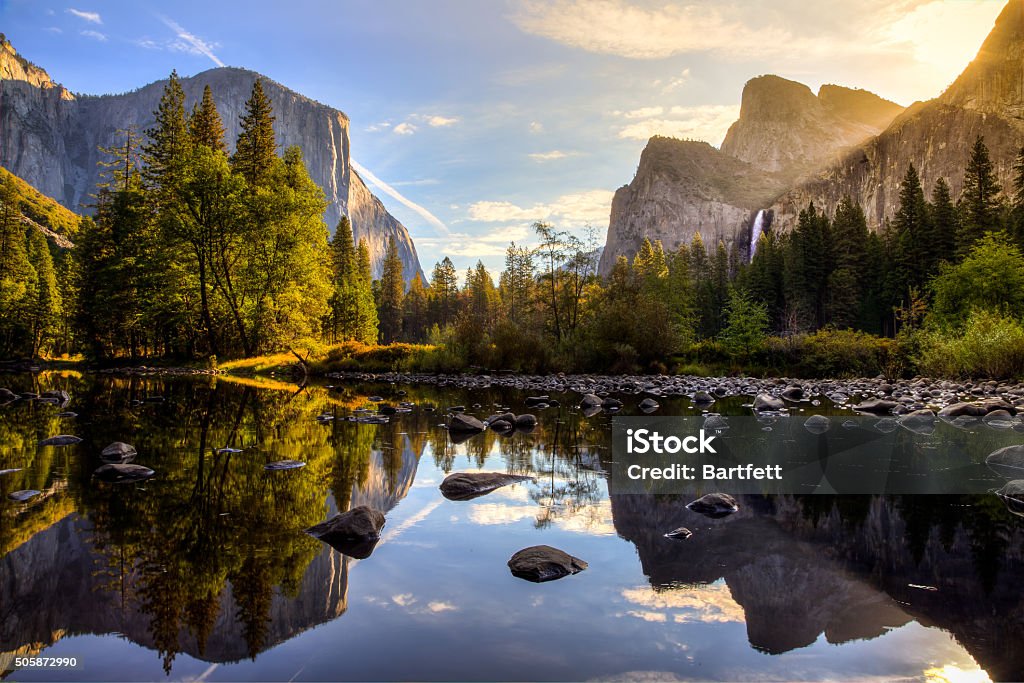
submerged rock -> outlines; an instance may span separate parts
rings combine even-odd
[[[602,404],[602,399],[596,395],[592,394],[585,394],[578,405],[579,408],[585,410],[591,408],[600,408]]]
[[[938,416],[943,417],[960,417],[964,416],[973,417],[982,417],[989,412],[987,408],[981,405],[962,402],[949,405],[939,411]]]
[[[988,456],[985,461],[988,466],[994,471],[1005,477],[1018,477],[1024,475],[1024,445],[1015,445],[1002,448],[995,451]]]
[[[0,470],[0,476],[21,471],[22,468],[11,468],[7,469],[4,469]]]
[[[666,538],[676,540],[684,540],[688,539],[692,536],[692,532],[687,527],[680,527],[663,535]]]
[[[714,415],[708,415],[703,422],[703,429],[707,431],[718,431],[728,429],[729,425],[725,417],[716,414]]]
[[[695,392],[692,398],[693,403],[699,405],[709,405],[714,403],[716,399],[706,391],[701,390],[696,392]]]
[[[18,490],[20,491],[15,491],[8,494],[9,499],[16,502],[24,502],[29,500],[40,494],[41,492],[37,490]]]
[[[709,493],[693,501],[686,505],[689,510],[713,518],[721,518],[737,512],[739,508],[737,501],[730,495],[722,493]]]
[[[781,393],[782,397],[787,400],[795,402],[804,398],[804,391],[802,387],[794,385],[790,385]]]
[[[57,435],[40,441],[39,446],[62,446],[73,445],[81,442],[83,440],[77,436],[69,435]]]
[[[538,421],[535,415],[530,414],[516,415],[515,422],[515,428],[520,431],[528,432],[533,430],[537,426]]]
[[[326,543],[346,555],[358,559],[369,557],[380,538],[380,532],[385,524],[385,517],[380,511],[366,506],[359,506],[350,510],[336,515],[331,519],[306,529],[306,533]]]
[[[468,500],[485,495],[499,488],[512,484],[524,481],[533,481],[533,477],[501,473],[483,472],[463,472],[448,475],[442,482],[439,487],[442,494],[446,499],[459,501]]]
[[[0,403],[5,403],[13,401],[18,399],[19,397],[16,393],[4,387],[0,387]]]
[[[995,492],[1003,501],[1009,511],[1019,516],[1024,516],[1024,480],[1017,479],[1007,482],[1004,486]]]
[[[638,407],[642,412],[647,413],[651,413],[656,411],[660,408],[660,404],[652,398],[645,398],[640,402]]]
[[[274,471],[278,471],[298,469],[306,466],[306,462],[289,459],[273,462],[265,465],[265,470]]]
[[[561,550],[545,545],[539,545],[525,548],[515,553],[507,563],[513,575],[519,578],[538,583],[559,579],[587,569],[588,563]]]
[[[472,416],[461,413],[453,413],[448,424],[448,429],[450,433],[471,434],[469,435],[480,433],[484,431],[486,427],[480,420]]]
[[[94,471],[93,476],[102,481],[115,484],[130,483],[141,481],[148,479],[154,475],[155,471],[149,468],[135,464],[130,464],[121,463],[117,464],[105,464]]]
[[[899,424],[906,429],[912,432],[927,435],[934,432],[937,417],[934,412],[928,409],[920,409],[906,414],[899,419]]]
[[[811,433],[819,435],[823,434],[829,430],[831,423],[828,417],[821,415],[811,415],[804,423],[804,428]]]

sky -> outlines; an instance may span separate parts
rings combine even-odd
[[[826,82],[867,89],[904,105],[937,96],[973,58],[1005,0],[657,0],[385,0],[212,2],[125,0],[0,0],[0,27],[17,50],[75,93],[120,93],[164,77],[173,69],[187,76],[221,65],[250,68],[349,115],[352,156],[357,168],[391,212],[410,229],[425,270],[447,254],[461,271],[480,260],[497,274],[509,241],[532,244],[532,222],[542,220],[583,237],[588,224],[604,238],[613,190],[630,182],[646,140],[654,134],[703,140],[717,147],[737,115],[744,82],[770,72],[817,88]]]

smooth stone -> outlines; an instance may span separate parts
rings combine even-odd
[[[1003,501],[1009,511],[1014,514],[1020,516],[1024,516],[1024,480],[1018,480],[1008,481],[1004,486],[995,492]]]
[[[1019,477],[1024,471],[1024,445],[1015,445],[1002,448],[995,451],[986,457],[986,465],[1001,475],[1008,477]]]
[[[696,391],[692,398],[693,403],[700,405],[709,405],[715,402],[715,399],[712,395],[705,391]]]
[[[129,464],[119,463],[117,464],[105,464],[94,471],[93,476],[102,481],[115,484],[130,483],[141,481],[148,479],[155,474],[154,470],[137,464]]]
[[[686,507],[692,511],[713,518],[721,518],[737,512],[739,508],[737,501],[730,495],[722,493],[709,493],[687,504]]]
[[[891,413],[893,409],[897,407],[898,403],[894,401],[882,399],[870,399],[853,406],[853,409],[858,412],[879,415],[883,415]]]
[[[15,491],[8,494],[8,498],[13,501],[20,502],[24,502],[39,495],[41,492],[37,490],[18,490],[20,491]]]
[[[525,399],[525,403],[526,407],[532,407],[536,406],[540,404],[547,404],[549,401],[549,397],[545,395],[541,396],[530,396]]]
[[[602,399],[594,394],[585,394],[578,405],[579,408],[585,411],[591,408],[600,408],[602,404]]]
[[[768,394],[762,393],[756,396],[753,403],[753,409],[755,412],[768,411],[778,411],[785,409],[785,404],[782,399],[777,398]]]
[[[101,458],[107,461],[124,461],[137,456],[137,451],[133,445],[122,442],[114,442],[105,447],[101,452]]]
[[[536,427],[538,422],[536,416],[530,414],[516,415],[515,422],[515,428],[520,431],[531,431]]]
[[[215,454],[232,454],[241,453],[242,449],[235,448],[229,447],[224,447],[214,450]]]
[[[0,476],[21,471],[22,468],[8,468],[10,469],[6,469],[0,470]]]
[[[703,422],[703,429],[707,431],[716,431],[728,429],[729,425],[725,417],[718,415],[708,415]]]
[[[499,488],[512,484],[525,481],[534,481],[533,477],[527,476],[488,472],[462,472],[448,475],[442,482],[439,487],[442,494],[446,499],[458,501],[470,500],[487,494]]]
[[[781,396],[788,401],[796,402],[802,400],[804,396],[804,391],[802,387],[794,385],[791,385],[781,392]]]
[[[884,433],[890,433],[896,430],[899,426],[899,422],[893,418],[883,418],[874,424],[874,428],[878,431]]]
[[[522,549],[514,554],[507,563],[513,575],[519,578],[538,583],[555,580],[578,573],[588,568],[588,563],[561,550],[545,545],[538,545]]]
[[[692,536],[692,532],[687,527],[680,527],[663,535],[666,538],[676,540],[683,540],[688,539]]]
[[[828,417],[821,415],[812,415],[806,419],[803,425],[808,432],[819,435],[826,433],[832,424]]]
[[[63,411],[65,412],[58,413],[56,417],[63,418],[75,418],[79,415],[72,411]]]
[[[305,530],[306,533],[326,543],[344,554],[357,559],[364,559],[370,556],[380,538],[380,532],[385,524],[385,517],[380,511],[366,506],[359,506],[350,510],[336,515],[331,519],[313,526]]]
[[[18,395],[9,389],[0,387],[0,402],[10,402],[18,399],[20,397]]]
[[[484,431],[486,427],[481,421],[474,417],[463,413],[456,413],[451,416],[448,425],[448,432],[476,434]]]
[[[307,466],[305,462],[289,459],[273,462],[265,465],[265,470],[274,471],[279,471],[297,469]]]
[[[77,436],[69,435],[57,435],[40,441],[39,446],[62,446],[73,445],[81,442],[83,440]]]
[[[652,413],[660,408],[660,404],[652,398],[645,398],[640,402],[638,406],[641,411],[645,413]]]
[[[943,417],[960,417],[964,416],[973,417],[982,417],[989,412],[984,406],[963,402],[949,405],[939,411],[938,416]]]

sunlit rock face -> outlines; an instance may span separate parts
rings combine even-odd
[[[158,81],[127,93],[97,96],[73,94],[52,81],[45,71],[21,59],[8,42],[0,45],[0,75],[4,80],[0,95],[0,164],[73,211],[84,211],[99,179],[100,147],[115,147],[124,142],[123,130],[130,128],[141,134],[153,125],[153,113],[167,81]],[[388,238],[396,241],[407,281],[422,272],[414,244],[405,227],[388,212],[352,167],[349,136],[349,119],[344,113],[306,97],[249,70],[225,67],[212,69],[180,81],[186,94],[187,111],[201,98],[204,87],[209,84],[225,127],[227,144],[232,148],[239,131],[239,119],[256,77],[260,77],[274,110],[276,136],[280,150],[293,145],[300,147],[310,176],[323,190],[329,205],[323,218],[332,232],[342,214],[351,218],[355,239],[365,238],[369,245],[375,277],[380,275]]]
[[[911,163],[918,169],[925,192],[929,194],[938,178],[945,178],[950,185],[954,199],[961,193],[964,169],[976,137],[983,136],[999,180],[1005,189],[1013,186],[1013,161],[1024,137],[1024,4],[1014,0],[1007,4],[976,57],[950,87],[936,99],[912,105],[882,132],[780,196],[773,206],[778,228],[788,229],[794,226],[799,210],[812,201],[830,213],[843,196],[849,195],[863,206],[871,229],[877,229],[898,207],[899,184]]]

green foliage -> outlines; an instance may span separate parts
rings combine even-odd
[[[35,189],[19,177],[0,167],[0,184],[12,192],[9,201],[14,201],[13,208],[26,217],[58,234],[67,236],[73,239],[79,228],[81,217]]]
[[[719,336],[720,341],[727,352],[734,357],[740,357],[747,362],[751,355],[762,348],[766,340],[769,320],[766,305],[753,299],[748,293],[733,287],[729,293],[729,299],[726,309],[726,324]]]
[[[275,118],[272,114],[272,106],[263,89],[262,79],[258,78],[254,82],[250,97],[246,102],[244,112],[240,118],[240,132],[237,140],[235,153],[231,160],[233,169],[244,177],[251,189],[261,185],[274,163],[277,148],[273,126]]]
[[[966,254],[986,234],[999,228],[1000,205],[999,194],[1002,189],[997,179],[994,167],[983,137],[979,136],[975,142],[965,171],[962,193],[959,204],[961,217],[958,247],[961,255]]]
[[[1024,328],[1019,319],[990,310],[978,309],[970,313],[961,329],[954,331],[938,327],[929,329],[921,333],[919,343],[918,366],[922,373],[938,376],[1006,378],[1024,378]]]
[[[328,335],[333,342],[351,340],[369,344],[376,343],[378,334],[377,316],[370,283],[361,264],[364,258],[368,269],[369,255],[364,242],[357,251],[350,222],[347,216],[342,216],[337,226],[331,245],[333,292],[330,299],[331,316],[327,323]]]
[[[768,340],[767,347],[773,365],[786,369],[787,373],[813,377],[839,377],[872,376],[888,373],[891,368],[902,366],[898,357],[903,353],[895,340],[851,330],[834,330],[824,329],[811,334],[801,334],[783,338],[773,337]]]
[[[388,242],[380,285],[380,299],[378,308],[380,320],[380,336],[382,343],[390,343],[398,340],[401,335],[404,297],[405,291],[402,262],[400,258],[395,240],[391,237]]]
[[[983,236],[962,262],[954,266],[944,265],[931,286],[933,298],[932,315],[937,324],[948,327],[959,327],[964,323],[971,312],[976,309],[998,312],[1007,311],[1018,317],[1024,312],[1024,257],[1016,246],[1002,232]]]

